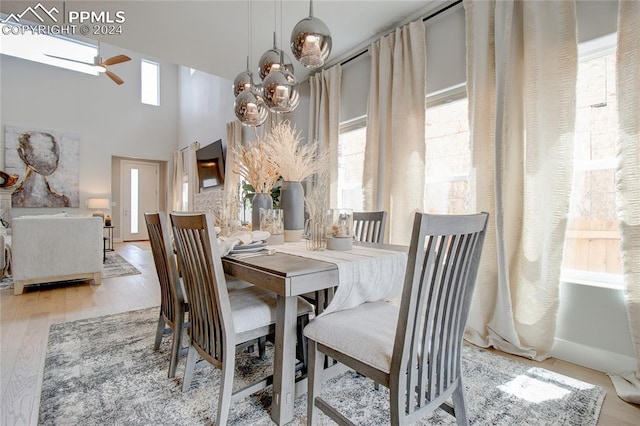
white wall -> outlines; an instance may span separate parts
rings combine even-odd
[[[177,145],[177,119],[178,115],[177,65],[160,63],[161,90],[159,107],[144,105],[140,103],[140,54],[113,47],[103,43],[101,47],[104,59],[120,53],[130,56],[133,60],[110,68],[126,82],[119,87],[104,75],[95,76],[3,55],[0,62],[1,147],[4,152],[4,125],[24,126],[35,129],[62,131],[80,134],[79,172],[80,208],[13,208],[12,217],[28,214],[47,214],[66,211],[72,214],[88,214],[86,199],[97,196],[111,198],[112,184],[112,156],[129,157],[151,160],[169,161]]]
[[[233,110],[234,97],[232,89],[232,81],[203,72],[180,66],[179,71],[179,97],[178,142],[179,148],[184,148],[193,142],[198,141],[201,147],[208,145],[216,140],[221,139],[226,147],[226,123],[236,119]]]

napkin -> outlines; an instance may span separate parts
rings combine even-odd
[[[218,242],[220,250],[220,255],[223,257],[229,254],[229,252],[237,246],[247,245],[252,243],[266,240],[270,235],[270,233],[266,231],[254,231],[250,232],[237,232],[228,236],[218,236]]]

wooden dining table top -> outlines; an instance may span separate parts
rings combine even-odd
[[[249,282],[259,278],[261,282],[260,286],[282,296],[295,296],[337,285],[338,281],[338,269],[336,264],[283,253],[274,253],[243,258],[223,257],[223,265],[226,273]]]

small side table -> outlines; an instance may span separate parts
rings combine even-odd
[[[115,226],[104,226],[103,228],[107,230],[107,236],[102,237],[104,241],[103,250],[103,261],[107,260],[106,259],[106,252],[109,251],[114,251],[113,244],[113,230]]]

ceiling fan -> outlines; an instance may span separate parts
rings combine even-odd
[[[107,66],[115,65],[121,63],[126,62],[131,60],[131,58],[125,55],[117,55],[109,58],[103,61],[100,54],[94,57],[94,62],[92,63],[77,60],[53,55],[45,54],[45,55],[50,57],[68,61],[74,62],[91,66],[94,66],[98,72],[103,72],[112,80],[119,85],[123,84],[124,82],[121,78],[114,73],[108,70]]]

